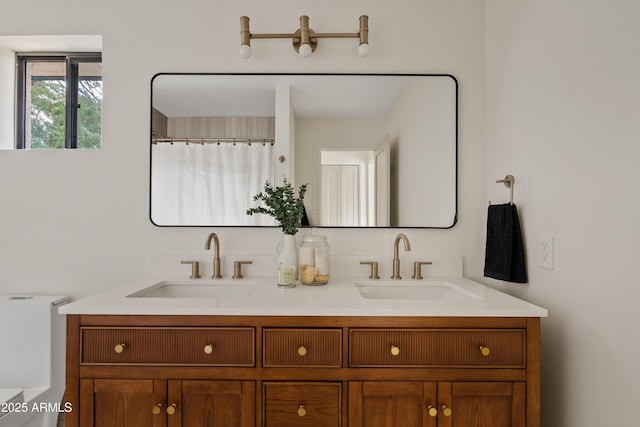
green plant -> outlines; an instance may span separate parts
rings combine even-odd
[[[284,234],[295,235],[298,229],[301,225],[304,209],[303,202],[307,187],[307,184],[300,185],[297,198],[295,195],[293,186],[285,177],[282,186],[275,186],[268,181],[265,184],[264,191],[259,193],[253,197],[253,201],[262,201],[266,207],[262,206],[251,208],[246,211],[246,215],[261,214],[265,214],[274,217],[278,222]]]

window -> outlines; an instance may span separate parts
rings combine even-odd
[[[96,149],[101,147],[102,74],[101,53],[67,54],[17,54],[17,82],[16,149],[56,149],[65,148]]]

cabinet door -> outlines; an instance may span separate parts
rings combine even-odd
[[[162,405],[166,400],[166,381],[142,380],[123,380],[98,379],[94,380],[82,380],[80,387],[81,420],[80,418],[80,427],[163,427],[166,422],[164,411],[160,411],[158,405]]]
[[[522,382],[460,382],[450,383],[438,383],[438,398],[439,406],[438,411],[439,427],[526,427],[526,385]]]
[[[177,380],[168,382],[168,396],[167,405],[175,407],[175,412],[167,417],[169,427],[244,427],[255,426],[255,383],[251,381],[235,381]]]
[[[437,404],[436,393],[436,383],[426,382],[413,382],[365,381],[365,382],[349,382],[349,413],[350,427],[385,427],[389,426],[400,427],[436,427],[437,414],[434,410]]]

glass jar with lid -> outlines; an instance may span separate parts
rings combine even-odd
[[[328,283],[330,276],[330,247],[325,236],[317,234],[315,229],[311,234],[304,236],[301,242],[299,253],[299,278],[301,283],[305,285],[323,285]]]

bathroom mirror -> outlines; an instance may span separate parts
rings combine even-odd
[[[279,185],[285,177],[297,187],[304,183],[309,184],[304,204],[310,225],[324,227],[392,227],[451,228],[457,219],[457,81],[450,75],[384,74],[204,74],[160,73],[151,80],[150,185],[150,219],[157,226],[274,226],[273,218],[262,215],[246,216],[245,210],[254,204],[252,197],[263,189],[265,179]]]

